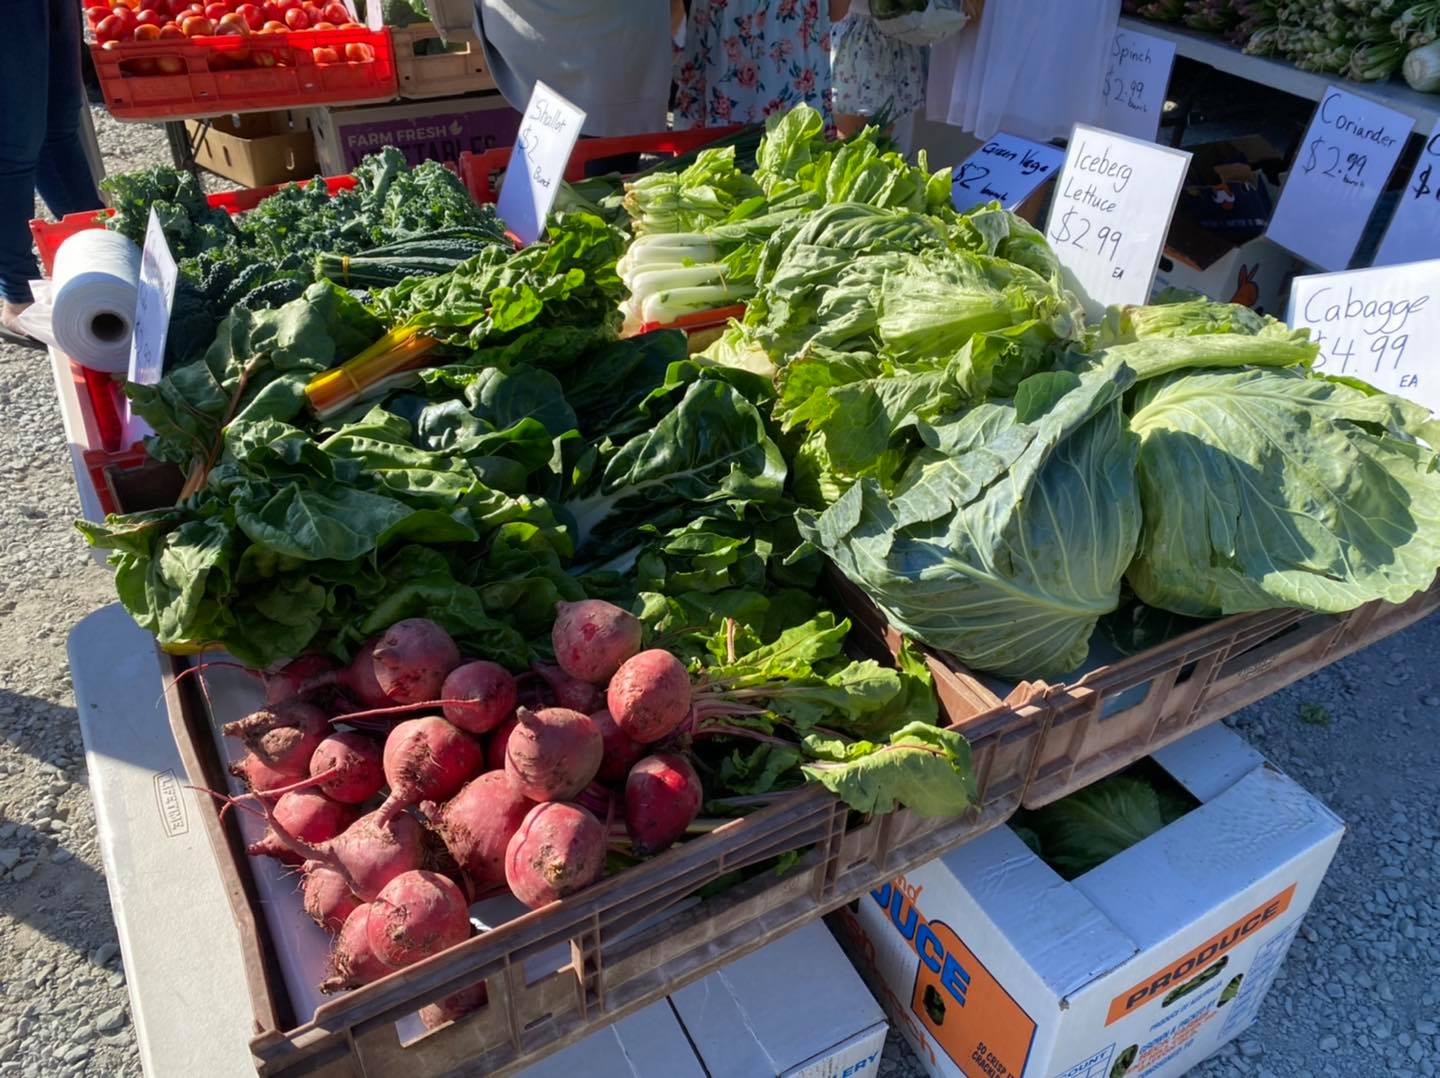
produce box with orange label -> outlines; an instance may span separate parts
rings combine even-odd
[[[1172,1078],[1183,1074],[1251,1024],[1338,846],[1345,827],[1327,808],[1266,762],[1227,728],[1216,726],[1193,734],[1132,769],[1033,812],[875,890],[841,918],[852,958],[873,971],[882,1001],[930,1074],[942,1078]]]

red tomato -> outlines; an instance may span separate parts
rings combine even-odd
[[[324,46],[312,48],[312,56],[316,64],[331,64],[339,62],[339,55],[335,47]]]
[[[110,8],[92,8],[87,10],[86,14],[89,25],[93,29],[97,26],[102,19],[110,15]]]
[[[218,25],[219,20],[225,15],[231,12],[227,4],[222,3],[217,1],[206,4],[204,11],[205,16]]]
[[[124,26],[126,35],[137,25],[135,12],[126,6],[117,5],[112,8],[112,15],[120,19]]]
[[[160,26],[154,23],[142,23],[137,25],[132,34],[133,39],[137,41],[151,41],[158,40],[160,36]],[[153,14],[153,12],[146,11],[141,14]]]
[[[313,26],[316,23],[322,21],[322,12],[318,6],[309,2],[302,2],[301,9],[307,17],[309,25]]]
[[[98,11],[109,14],[110,10],[113,5],[113,0],[87,0],[85,6],[87,13]]]
[[[166,22],[160,29],[159,37],[163,40],[183,39],[185,35],[176,23],[172,22]]]
[[[349,12],[343,4],[333,1],[326,4],[323,9],[323,16],[325,20],[339,25],[352,20]]]
[[[325,21],[321,21],[313,24],[311,29],[322,31],[327,31],[336,29],[335,24]]]
[[[300,7],[300,0],[274,0],[276,8],[282,13],[280,18],[284,18],[283,12]]]
[[[102,42],[101,46],[102,50],[107,51],[118,50],[120,47],[120,42],[113,40]]]
[[[95,28],[97,39],[102,43],[115,43],[126,31],[125,21],[121,17],[111,14],[102,18]]]
[[[368,62],[373,60],[373,49],[366,43],[352,42],[345,45],[345,57],[348,62]]]
[[[182,31],[187,38],[193,38],[199,36],[209,36],[214,34],[214,26],[211,20],[203,16],[190,15],[180,23]]]
[[[179,56],[158,56],[155,61],[158,73],[172,75],[185,73],[185,63]]]
[[[141,13],[148,11],[165,11],[164,0],[139,0],[138,11]]]
[[[243,17],[248,25],[252,30],[259,29],[264,24],[265,18],[261,8],[253,3],[242,4],[236,9],[236,13]]]
[[[188,0],[167,0],[166,7],[167,12],[172,18],[176,18],[185,12],[188,7]]]
[[[274,0],[265,0],[260,6],[266,22],[283,20],[283,12],[277,5]]]
[[[310,21],[304,12],[297,8],[291,8],[285,12],[284,20],[288,28],[294,30],[301,30],[306,29],[310,26]]]
[[[252,52],[252,64],[257,68],[269,68],[277,66],[277,59],[274,53],[264,50]]]
[[[288,28],[283,21],[278,21],[272,20],[266,22],[261,29],[260,33],[282,33],[287,32]]]
[[[137,29],[144,26],[152,25],[158,28],[166,21],[163,14],[153,9],[142,9],[136,16]]]
[[[251,27],[243,16],[233,11],[222,16],[217,23],[217,33],[230,34],[248,35]]]

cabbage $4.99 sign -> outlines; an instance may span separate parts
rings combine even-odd
[[[1421,403],[1440,413],[1440,369],[1436,366],[1433,342],[1440,338],[1440,259],[1340,273],[1300,276],[1293,281],[1289,322],[1295,328],[1308,328],[1321,350],[1313,368],[1325,374],[1358,378],[1387,392]]]

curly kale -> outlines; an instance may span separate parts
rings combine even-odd
[[[227,212],[209,206],[204,192],[193,174],[166,167],[116,175],[105,178],[100,185],[116,212],[106,220],[106,227],[124,235],[143,247],[151,208],[155,210],[172,252],[179,259],[233,243],[237,232]]]

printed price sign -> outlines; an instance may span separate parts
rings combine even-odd
[[[1415,122],[1406,115],[1334,87],[1328,88],[1305,133],[1266,234],[1267,238],[1313,264],[1330,271],[1344,270],[1351,260],[1365,226]]]
[[[1146,302],[1191,154],[1082,125],[1074,128],[1045,231],[1066,274],[1066,283],[1084,300],[1088,313],[1097,317],[1110,304],[1136,304]]]
[[[163,374],[165,347],[177,278],[177,267],[153,207],[150,212],[140,267],[127,380],[139,384],[156,384]],[[150,433],[147,423],[131,417],[128,396],[124,400],[121,419],[130,440]]]
[[[983,203],[998,200],[1006,209],[1014,209],[1048,179],[1056,174],[1064,157],[1064,150],[1001,132],[985,144],[954,171],[952,181],[952,203],[957,212],[963,212]]]
[[[1379,247],[1373,263],[1378,266],[1388,266],[1430,258],[1440,252],[1440,132],[1430,137],[1401,193],[1395,214]]]
[[[1440,413],[1440,364],[1432,343],[1440,338],[1440,259],[1395,266],[1297,277],[1292,285],[1288,324],[1296,328],[1307,327],[1322,350],[1313,367],[1321,373],[1356,377],[1386,391],[1421,403]]]
[[[1128,30],[1117,30],[1113,39],[1102,91],[1102,110],[1099,121],[1108,129],[1146,141],[1154,141],[1158,132],[1175,53],[1175,45],[1163,39]]]
[[[541,235],[586,114],[538,79],[522,119],[519,133],[505,175],[497,206],[499,217],[524,244],[532,243]]]

